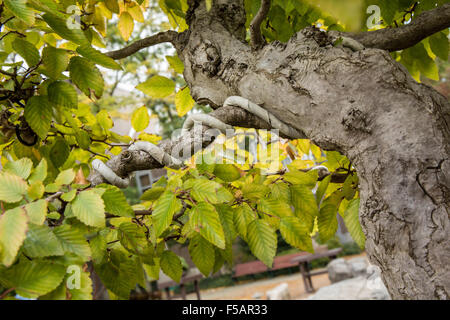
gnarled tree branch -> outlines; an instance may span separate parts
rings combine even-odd
[[[127,149],[120,154],[111,158],[106,164],[118,177],[125,178],[134,171],[162,168],[162,164],[152,157],[149,153],[138,150],[133,150]],[[202,134],[198,134],[194,129],[174,140],[164,140],[158,146],[167,153],[173,155],[177,158],[182,158],[187,155],[179,154],[183,150],[196,151],[205,148],[214,141],[214,136],[207,132],[210,127],[202,126]],[[225,106],[212,111],[209,115],[218,119],[223,122],[234,126],[263,129],[272,129],[271,125],[253,114],[239,107],[229,106]],[[93,170],[88,178],[92,185],[97,185],[103,183],[108,183],[104,177],[97,171]],[[190,151],[189,155],[194,154]]]
[[[157,44],[164,43],[168,42],[176,45],[179,33],[175,31],[169,30],[170,31],[161,32],[156,34],[137,41],[128,46],[118,50],[112,51],[105,53],[108,56],[116,60],[125,58],[132,55],[140,50]]]
[[[261,2],[261,6],[258,12],[255,16],[250,25],[251,44],[254,49],[257,49],[264,45],[265,41],[261,33],[261,24],[266,17],[270,9],[271,0],[262,0]]]
[[[359,33],[346,33],[345,36],[355,39],[368,48],[374,48],[383,49],[391,52],[394,51],[406,49],[413,46],[429,36],[440,31],[450,27],[450,2],[432,10],[421,13],[420,15],[409,24],[396,28],[387,28],[374,31]]]

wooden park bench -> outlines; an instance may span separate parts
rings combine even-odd
[[[272,268],[268,268],[265,264],[260,261],[254,261],[246,263],[236,265],[233,274],[233,278],[238,278],[243,276],[259,274],[260,273],[284,269],[292,267],[296,267],[299,263],[292,262],[292,259],[303,256],[308,254],[306,251],[297,253],[280,256],[275,257],[274,262]]]
[[[306,292],[311,293],[315,291],[314,286],[313,288],[311,277],[317,275],[323,274],[328,272],[326,268],[321,269],[313,271],[312,272],[309,266],[310,262],[314,260],[327,257],[333,259],[335,259],[342,250],[342,248],[338,248],[324,251],[319,251],[313,254],[308,253],[305,255],[295,257],[290,261],[298,265],[302,274],[304,284]]]
[[[165,290],[167,299],[169,300],[180,297],[184,300],[186,300],[186,290],[185,285],[191,282],[193,282],[196,295],[198,300],[201,300],[199,285],[199,280],[203,278],[203,275],[199,271],[199,270],[195,268],[190,268],[182,277],[180,283],[177,283],[162,273],[160,273],[160,280],[157,281],[157,285],[159,290]],[[170,288],[175,287],[180,286],[180,295],[171,295]]]

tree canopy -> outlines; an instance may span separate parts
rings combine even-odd
[[[126,299],[137,285],[145,286],[146,280],[157,279],[161,270],[175,281],[180,281],[183,272],[181,259],[170,250],[170,242],[186,243],[194,264],[206,276],[216,273],[225,263],[233,264],[232,245],[238,236],[243,239],[256,257],[270,267],[276,254],[278,230],[287,244],[304,251],[313,252],[313,237],[324,243],[334,235],[338,227],[337,213],[342,217],[353,239],[363,248],[365,238],[358,220],[359,196],[357,174],[350,161],[338,152],[322,150],[307,139],[289,140],[268,131],[237,128],[235,134],[227,140],[222,136],[216,139],[216,144],[198,152],[179,169],[168,169],[168,175],[142,194],[141,203],[131,206],[120,188],[108,183],[97,184],[89,179],[94,158],[104,162],[120,154],[138,140],[158,144],[162,137],[144,132],[150,121],[148,109],[164,118],[166,138],[194,110],[206,110],[195,102],[183,77],[184,65],[175,52],[165,55],[165,50],[149,52],[147,48],[164,43],[176,44],[189,29],[189,1],[183,0],[0,0],[0,89],[1,125],[0,146],[2,170],[0,174],[0,294],[2,298],[13,298],[15,294],[27,298],[52,299],[92,299],[92,282],[88,274],[94,270],[106,287],[111,298]],[[418,82],[424,77],[439,81],[438,60],[447,61],[449,49],[448,26],[441,31],[442,25],[423,27],[422,20],[438,11],[447,1],[377,0],[334,1],[330,0],[245,0],[246,23],[243,38],[255,48],[262,42],[287,41],[297,32],[311,26],[338,33],[337,46],[348,36],[365,45],[388,50],[395,60],[403,64]],[[136,102],[142,104],[131,115],[131,125],[138,134],[135,138],[119,135],[113,131],[112,115],[118,101],[125,105],[127,101],[114,99],[115,86],[123,80],[133,83]],[[394,32],[415,33],[401,44],[388,39]],[[155,65],[167,64],[167,70],[159,70]],[[151,168],[135,167],[144,170],[165,166],[160,163]],[[259,141],[253,151],[248,145]],[[206,0],[207,9],[215,0]]]

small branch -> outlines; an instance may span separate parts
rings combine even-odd
[[[170,30],[169,31],[161,32],[152,36],[147,37],[143,39],[137,41],[128,46],[118,50],[112,51],[105,53],[108,56],[116,60],[125,58],[132,55],[142,49],[158,44],[168,42],[174,44],[176,43],[177,35],[178,37],[178,32]]]
[[[14,286],[13,288],[10,288],[4,291],[0,296],[0,300],[2,300],[11,292],[15,290]]]
[[[59,198],[64,192],[56,192],[56,193],[50,196],[45,199],[48,202],[50,202],[54,200]]]
[[[134,210],[135,216],[147,216],[152,215],[152,210]],[[118,218],[121,216],[113,215],[115,214],[106,213],[105,216],[105,218]]]
[[[387,28],[374,31],[359,33],[344,33],[343,36],[349,37],[355,39],[367,48],[374,48],[383,49],[391,52],[406,49],[413,46],[429,36],[433,35],[433,34],[450,27],[450,2],[432,10],[424,12],[419,15],[408,24],[395,28]]]
[[[270,8],[271,1],[269,0],[261,0],[261,6],[258,12],[255,16],[250,25],[250,30],[251,44],[254,49],[258,49],[262,47],[265,43],[265,39],[263,37],[261,33],[261,25],[265,18],[266,18]]]
[[[15,77],[16,75],[13,73],[8,72],[0,69],[0,73],[11,77]]]

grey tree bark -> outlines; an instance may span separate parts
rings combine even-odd
[[[223,110],[222,105],[226,98],[234,95],[241,96],[261,105],[278,118],[299,131],[324,150],[336,150],[347,156],[355,166],[359,175],[361,196],[360,221],[367,239],[366,248],[370,261],[381,268],[383,280],[393,299],[448,299],[450,295],[450,242],[449,238],[450,172],[449,150],[450,134],[450,105],[448,100],[430,87],[416,82],[404,67],[392,59],[388,52],[380,49],[370,48],[355,52],[348,48],[332,46],[333,36],[312,28],[305,29],[297,34],[287,43],[274,42],[256,50],[245,42],[245,14],[242,0],[216,0],[212,9],[208,12],[203,1],[191,1],[187,17],[189,31],[177,36],[174,42],[178,53],[185,65],[185,78],[197,103],[209,104],[216,109],[212,114],[225,122],[250,127],[269,127],[242,110]],[[147,155],[128,155],[133,165],[126,165],[120,156],[109,162],[122,177],[132,170],[159,166]],[[182,142],[163,143],[164,148],[169,152]],[[183,143],[192,143],[196,138],[192,135],[190,139],[183,137]],[[94,177],[90,179],[101,183],[101,177]],[[211,141],[196,141],[204,146]]]

